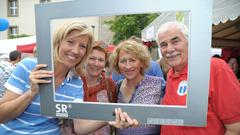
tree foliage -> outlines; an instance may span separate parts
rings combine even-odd
[[[138,36],[136,37],[141,37],[141,31],[155,19],[159,15],[156,13],[152,14],[142,14],[126,15],[116,16],[111,20],[105,22],[106,24],[110,26],[110,30],[115,33],[113,37],[113,42],[114,44],[118,44],[121,41],[127,39],[133,35]]]
[[[11,34],[10,39],[12,39],[24,37],[29,37],[31,35],[23,34],[19,34],[17,35],[12,35]]]

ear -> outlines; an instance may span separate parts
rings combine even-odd
[[[17,61],[21,61],[21,57],[20,55],[17,59]]]

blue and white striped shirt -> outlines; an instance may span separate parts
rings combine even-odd
[[[56,135],[60,134],[60,129],[58,125],[58,119],[45,116],[41,116],[40,111],[40,98],[38,94],[21,115],[5,124],[0,124],[0,134],[17,135],[29,134],[34,135],[34,134],[41,135]],[[15,71],[11,75],[11,76],[6,83],[5,87],[13,92],[21,95],[30,89],[30,82],[29,77],[30,73],[35,67],[37,63],[36,58],[26,58],[19,63]],[[57,88],[55,96],[56,100],[62,100],[66,101],[83,100],[83,84],[81,78],[75,75],[73,71],[70,71],[61,86]]]

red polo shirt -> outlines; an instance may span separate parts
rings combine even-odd
[[[197,127],[175,126],[161,126],[161,135],[224,135],[225,131],[224,124],[229,124],[237,122],[240,122],[240,84],[232,71],[229,67],[222,59],[212,58],[211,60],[210,79],[209,96],[207,118],[207,127]],[[172,69],[169,71],[167,79],[166,94],[163,101],[163,104],[170,105],[186,105],[186,90],[183,90],[184,85],[184,81],[187,80],[187,64],[182,71],[178,75],[174,75],[174,71]]]

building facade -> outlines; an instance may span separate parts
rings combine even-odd
[[[44,4],[50,2],[55,2],[68,1],[66,0],[0,0],[0,6],[1,4],[0,13],[0,18],[7,18],[9,22],[9,27],[7,30],[3,31],[0,32],[0,40],[7,39],[9,39],[14,36],[21,35],[25,35],[32,36],[36,35],[35,22],[35,12],[34,5],[37,4]],[[92,29],[94,36],[96,40],[101,40],[108,44],[112,41],[111,40],[113,33],[109,31],[108,26],[105,25],[104,22],[107,19],[109,19],[109,17],[101,17],[97,16],[95,17],[83,17],[79,18],[67,19],[54,20],[52,25],[52,23],[51,22],[51,27],[53,26],[54,28],[61,25],[66,22],[74,19],[75,20],[79,20],[88,25],[89,28]]]
[[[11,37],[11,36],[15,36],[21,34],[31,35],[35,35],[35,20],[34,5],[36,4],[50,2],[50,0],[6,0],[1,0],[0,3],[1,6],[0,11],[0,18],[7,18],[9,22],[9,28],[5,31],[0,32],[0,39],[7,39]]]

